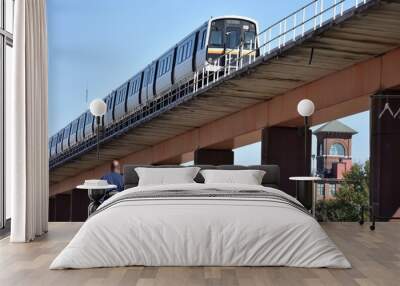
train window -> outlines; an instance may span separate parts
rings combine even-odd
[[[136,80],[134,81],[132,81],[132,85],[130,87],[131,90],[130,91],[129,96],[131,96],[135,93],[136,89]]]
[[[135,79],[133,82],[132,80],[132,85],[130,87],[131,90],[129,94],[130,98],[136,91],[136,82],[137,82]]]
[[[147,85],[149,85],[151,80],[150,69],[147,71]]]
[[[255,32],[253,31],[245,31],[244,34],[244,48],[247,49],[254,49],[255,47]]]
[[[207,30],[203,30],[201,40],[201,48],[199,49],[204,49],[206,40],[206,36]]]
[[[144,80],[143,83],[144,81],[144,85],[145,87],[148,83],[148,70],[144,72]]]
[[[91,113],[87,113],[86,124],[87,125],[91,124],[92,122],[92,118],[93,120],[92,115]]]
[[[83,128],[84,124],[84,116],[81,116],[81,119],[79,121],[79,130],[81,130]]]
[[[72,133],[76,132],[78,123],[77,119],[73,124],[72,129]]]
[[[164,58],[161,62],[161,67],[159,73],[160,75],[164,74],[165,60]]]
[[[192,47],[192,41],[191,39],[188,43],[188,47],[186,53],[186,58],[189,58],[191,53]]]
[[[170,56],[167,57],[166,68],[166,72],[168,72],[170,68]]]
[[[177,49],[176,58],[176,63],[178,64],[181,62],[179,60],[181,48],[180,47]]]
[[[126,93],[126,86],[124,86],[123,90],[121,92],[121,101],[124,101]]]
[[[182,47],[182,50],[180,56],[179,62],[182,63],[184,59],[185,49],[185,43]]]
[[[151,70],[149,69],[147,73],[147,84],[148,86],[151,82]]]
[[[237,48],[240,44],[240,35],[241,31],[240,28],[234,27],[227,27],[226,32],[226,47],[230,49],[232,49]]]
[[[64,129],[64,132],[63,137],[66,138],[67,138],[69,134],[68,135],[70,128],[70,126],[68,126],[68,127]]]
[[[183,62],[185,58],[186,52],[186,44],[184,44],[182,48],[182,50],[180,62]]]
[[[223,46],[223,42],[222,31],[214,30],[212,30],[210,36],[210,46],[215,47],[221,47]]]
[[[149,85],[150,84],[154,83],[153,82],[154,77],[154,73],[155,69],[154,70],[154,65],[153,65],[150,71]]]

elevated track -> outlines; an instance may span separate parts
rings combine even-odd
[[[150,105],[115,124],[103,132],[101,139],[101,159],[96,159],[96,137],[91,139],[50,160],[50,183],[58,192],[72,187],[72,179],[70,185],[63,183],[66,179],[73,178],[104,164],[114,158],[133,157],[137,153],[142,153],[156,145],[236,113],[252,106],[256,106],[289,93],[315,81],[334,74],[353,66],[381,56],[400,47],[400,0],[338,1],[320,1],[315,1],[269,27],[259,34],[260,48],[260,55],[251,62],[216,74],[207,75],[207,81],[199,82],[197,78],[187,79],[168,93],[154,100]],[[336,97],[320,99],[340,105],[340,94]],[[165,161],[168,157],[150,158],[153,163]],[[289,116],[287,124],[298,124]],[[367,77],[361,75],[357,80],[368,81]],[[309,9],[314,11],[311,16],[303,15],[308,13]],[[363,100],[362,108],[368,108]],[[254,126],[255,130],[266,126]],[[347,106],[342,106],[345,114]],[[332,85],[331,89],[340,88]],[[190,137],[182,137],[184,141]],[[182,154],[189,151],[185,149]],[[212,142],[216,144],[224,142]]]

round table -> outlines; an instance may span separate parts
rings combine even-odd
[[[316,181],[320,181],[321,179],[320,177],[308,176],[295,176],[293,177],[289,177],[289,180],[297,182],[296,183],[296,199],[299,199],[299,191],[301,188],[305,192],[310,189],[308,186],[307,188],[307,182],[311,182],[311,207],[312,214],[315,218],[315,208],[316,200],[315,187],[315,183]],[[302,197],[305,197],[309,194],[302,194]]]
[[[84,189],[88,190],[88,194],[90,201],[88,208],[88,216],[89,216],[94,212],[95,212],[102,202],[101,201],[104,197],[106,194],[108,190],[116,189],[118,187],[115,185],[98,186],[88,185],[80,185],[75,188],[80,189]]]

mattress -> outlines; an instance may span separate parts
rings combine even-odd
[[[75,236],[50,265],[50,269],[108,267],[141,265],[146,266],[276,266],[311,267],[350,268],[350,264],[319,224],[297,200],[277,189],[260,186],[232,184],[193,184],[162,185],[135,187],[119,193],[103,203],[99,208],[82,226]]]

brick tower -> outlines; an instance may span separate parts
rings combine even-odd
[[[313,132],[313,133],[317,138],[317,152],[316,156],[317,164],[317,174],[325,178],[330,178],[343,179],[343,173],[347,171],[351,168],[352,162],[351,152],[352,138],[357,132],[339,121],[335,120],[327,123]]]

